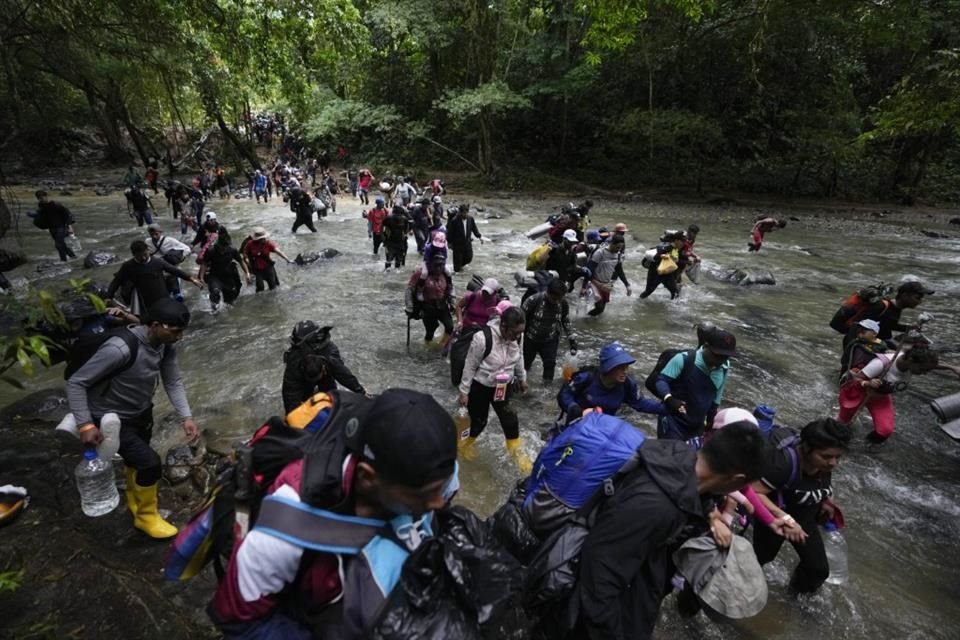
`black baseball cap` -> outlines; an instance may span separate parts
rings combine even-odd
[[[712,331],[708,332],[705,336],[705,345],[709,347],[712,352],[717,355],[722,356],[734,357],[739,355],[736,349],[736,339],[733,334],[722,329],[716,328]]]
[[[908,294],[931,295],[936,292],[926,286],[921,282],[917,280],[911,280],[902,283],[897,290],[897,294]]]
[[[385,391],[375,399],[361,427],[360,436],[362,455],[387,481],[417,489],[437,480],[448,478],[454,473],[457,454],[457,435],[454,423],[448,412],[430,395],[407,389],[393,388]]]
[[[156,322],[177,327],[185,327],[189,324],[190,318],[190,313],[188,308],[183,303],[171,298],[163,298],[153,303],[143,318],[143,324],[148,324]]]

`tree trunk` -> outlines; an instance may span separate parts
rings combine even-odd
[[[249,144],[244,143],[229,127],[225,121],[221,111],[217,109],[214,115],[218,125],[223,135],[231,144],[242,158],[249,162],[254,169],[262,169],[259,158]]]
[[[106,155],[108,160],[115,161],[129,161],[131,156],[128,150],[124,147],[116,122],[100,105],[91,87],[86,87],[84,91],[92,114],[94,119],[104,135],[107,144]]]
[[[22,130],[22,115],[21,100],[18,89],[17,75],[14,73],[13,64],[6,46],[4,42],[0,39],[0,50],[4,67],[13,119],[15,132],[18,133]]]

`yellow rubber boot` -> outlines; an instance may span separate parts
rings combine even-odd
[[[469,437],[458,440],[458,456],[464,460],[473,461],[476,457],[476,450],[474,449],[474,445],[477,439],[476,437]]]
[[[136,470],[130,467],[125,467],[126,484],[125,495],[128,508],[135,519],[137,515],[137,505],[138,507],[137,497],[134,489],[136,482],[135,483]]]
[[[160,516],[158,510],[158,484],[144,487],[133,483],[133,490],[137,505],[134,521],[134,526],[151,537],[157,539],[164,539],[177,535],[178,529]]]
[[[532,463],[522,448],[522,439],[518,437],[514,439],[508,439],[505,441],[507,450],[517,465],[522,474],[527,475],[532,471]]]

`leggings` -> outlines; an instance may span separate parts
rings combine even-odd
[[[134,417],[121,419],[120,439],[119,453],[126,466],[136,469],[136,481],[139,486],[152,486],[160,480],[162,468],[159,454],[149,446],[152,435],[153,419],[152,404],[147,410]]]
[[[679,270],[673,273],[662,276],[656,272],[656,268],[648,269],[646,288],[643,293],[640,294],[640,298],[647,298],[662,284],[671,293],[671,300],[679,296],[679,288],[677,285],[677,276],[680,272]]]
[[[829,567],[823,542],[816,520],[818,508],[812,507],[786,509],[794,517],[808,535],[804,543],[791,543],[801,560],[795,569],[790,584],[791,588],[798,592],[807,593],[816,591],[829,576]],[[769,527],[759,526],[754,529],[754,550],[761,565],[768,563],[776,557],[785,539],[772,531]]]
[[[513,440],[519,437],[519,418],[509,403],[511,393],[508,385],[506,398],[502,401],[494,401],[495,388],[485,386],[474,380],[471,385],[468,397],[468,412],[471,420],[470,437],[476,438],[483,432],[487,425],[490,405],[492,405],[499,419],[506,440]]]

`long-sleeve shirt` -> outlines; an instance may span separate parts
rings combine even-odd
[[[148,246],[152,247],[151,255],[158,255],[162,257],[172,252],[182,252],[181,258],[191,254],[191,248],[181,241],[169,236],[161,236],[160,241],[155,241],[151,238]]]
[[[126,282],[131,283],[139,295],[145,310],[158,300],[168,295],[164,274],[168,273],[190,281],[191,275],[159,257],[151,257],[147,262],[142,263],[132,259],[125,261],[115,275],[108,288],[107,298],[113,298],[120,287]]]
[[[496,387],[496,376],[501,372],[512,373],[512,378],[523,382],[527,379],[522,356],[522,341],[505,340],[500,333],[500,317],[491,320],[488,324],[493,342],[490,353],[487,357],[483,358],[486,345],[485,331],[475,332],[467,354],[459,390],[463,394],[468,394],[473,381],[488,387]]]
[[[534,341],[538,343],[547,342],[555,339],[561,330],[567,337],[571,336],[572,327],[569,318],[569,305],[565,299],[558,304],[554,303],[549,300],[546,292],[540,292],[528,298],[522,305],[526,319],[525,339]]]
[[[130,349],[120,337],[112,337],[106,340],[89,360],[69,378],[66,384],[66,393],[69,406],[79,425],[97,419],[109,412],[117,413],[120,418],[132,418],[145,412],[153,404],[153,397],[158,381],[162,382],[170,402],[181,419],[190,418],[192,414],[188,403],[182,376],[176,358],[175,345],[152,346],[147,339],[148,328],[144,326],[127,327],[140,341],[135,360],[129,368],[111,377],[111,373],[128,362],[130,357]]]
[[[563,385],[556,398],[561,410],[567,413],[569,421],[580,417],[580,411],[587,408],[600,407],[605,415],[616,415],[623,405],[627,405],[640,412],[666,416],[666,409],[661,402],[644,397],[640,388],[632,377],[628,377],[624,383],[608,387],[604,386],[599,373],[588,371],[581,371],[574,376],[571,381]]]

